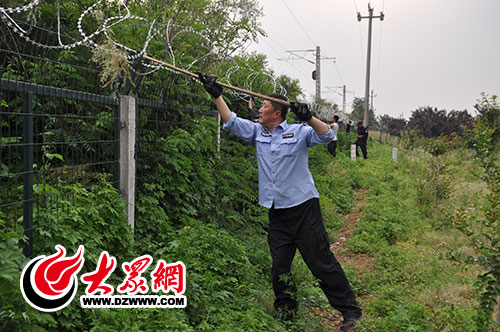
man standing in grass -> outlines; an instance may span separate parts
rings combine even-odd
[[[359,156],[358,147],[360,147],[362,151],[364,160],[365,159],[367,159],[367,150],[366,145],[367,147],[368,132],[366,128],[364,127],[362,122],[358,122],[357,131],[357,135],[356,137],[357,139],[355,143],[356,147],[356,156]]]
[[[329,125],[333,132],[334,136],[332,140],[328,145],[328,150],[330,154],[334,157],[336,157],[337,139],[337,135],[339,126],[338,124],[339,116],[335,115],[333,118],[333,122]]]
[[[275,298],[274,305],[277,311],[276,317],[285,321],[292,321],[297,311],[296,292],[291,276],[290,268],[297,248],[333,307],[341,312],[344,318],[341,330],[351,329],[361,317],[362,313],[343,270],[331,251],[327,234],[324,226],[319,203],[319,195],[308,166],[308,148],[320,144],[328,144],[334,136],[333,131],[324,123],[312,115],[306,104],[291,102],[291,109],[304,124],[287,124],[286,119],[288,107],[265,99],[258,111],[258,122],[254,122],[237,117],[235,113],[231,112],[221,95],[223,89],[216,81],[216,76],[198,75],[205,88],[215,99],[217,108],[224,122],[224,128],[256,147],[259,176],[259,203],[269,209],[269,220],[268,241],[272,258],[272,279]],[[284,96],[272,93],[269,97],[286,101]]]

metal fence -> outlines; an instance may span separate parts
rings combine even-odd
[[[69,184],[77,182],[85,184],[90,182],[95,173],[108,174],[110,180],[117,186],[119,179],[118,164],[119,142],[119,124],[118,99],[71,90],[1,79],[0,84],[0,96],[2,105],[0,109],[0,167],[0,186],[2,193],[0,204],[0,219],[6,229],[18,232],[21,228],[29,243],[25,248],[25,255],[31,256],[33,237],[33,216],[37,209],[43,209],[48,204],[53,204],[55,184],[62,182]]]
[[[149,146],[153,144],[159,137],[165,137],[171,134],[177,128],[183,128],[187,125],[186,121],[181,114],[178,109],[173,109],[163,102],[156,100],[137,98],[137,136],[136,155],[135,159],[138,164],[145,163],[155,151],[150,150]],[[182,108],[180,111],[191,115],[206,116],[216,116],[217,112],[213,111],[206,111],[189,108]],[[145,176],[144,171],[139,167],[135,178],[138,182],[139,187],[142,180]]]
[[[36,217],[41,210],[49,208],[57,211],[60,197],[68,198],[59,185],[63,183],[67,185],[79,184],[85,186],[95,183],[96,178],[104,176],[118,188],[120,180],[120,99],[111,88],[102,89],[97,71],[82,54],[91,55],[85,49],[79,53],[80,58],[76,59],[73,53],[66,50],[47,50],[21,39],[17,39],[13,33],[3,33],[0,40],[0,231],[22,233],[28,238],[23,251],[27,257],[32,255],[34,229],[43,226]],[[167,135],[175,128],[184,125],[179,110],[172,109],[165,101],[136,98],[137,127],[136,140],[145,143]],[[38,40],[46,40],[49,45],[58,34],[35,26],[22,25]],[[183,113],[214,116],[214,112],[183,109]],[[146,159],[149,152],[138,149],[135,159],[139,162]],[[135,86],[133,91],[137,96],[139,87]]]

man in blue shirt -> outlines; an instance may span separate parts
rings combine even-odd
[[[258,111],[259,115],[258,122],[242,119],[230,110],[221,96],[223,88],[216,83],[216,77],[198,74],[206,90],[214,97],[218,111],[225,124],[223,128],[240,137],[256,148],[259,178],[259,203],[269,209],[269,220],[268,241],[272,258],[272,281],[276,299],[274,305],[280,318],[284,320],[292,320],[297,308],[295,296],[295,287],[290,276],[290,268],[297,248],[311,271],[318,280],[332,307],[340,311],[344,318],[341,330],[351,329],[362,316],[361,310],[342,268],[330,250],[328,237],[323,222],[319,202],[319,195],[315,187],[308,165],[308,148],[320,144],[327,144],[333,139],[334,133],[325,123],[312,116],[306,104],[290,102],[292,111],[306,124],[287,124],[286,119],[288,107],[276,102],[264,100],[261,107]],[[284,96],[272,94],[268,97],[286,101]]]

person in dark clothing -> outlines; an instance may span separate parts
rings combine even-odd
[[[259,179],[259,204],[269,209],[268,215],[269,219],[268,240],[272,261],[271,275],[275,297],[276,318],[286,321],[293,320],[298,307],[296,297],[296,289],[291,276],[291,264],[298,249],[308,267],[317,279],[331,306],[342,313],[344,319],[341,330],[351,329],[362,316],[362,311],[357,302],[343,269],[331,251],[319,204],[319,194],[315,186],[308,164],[308,148],[321,144],[328,144],[334,137],[333,131],[323,122],[313,116],[305,103],[290,102],[291,109],[303,123],[287,124],[286,117],[289,107],[276,102],[265,99],[258,111],[259,116],[257,124],[241,118],[231,111],[222,97],[222,86],[216,83],[216,77],[199,75],[204,87],[213,97],[224,124],[224,129],[241,138],[256,148]],[[267,97],[288,101],[283,95],[272,94]]]
[[[345,123],[346,127],[346,133],[349,133],[351,128],[351,121],[349,120]]]
[[[358,147],[360,147],[363,154],[363,158],[367,160],[367,148],[366,148],[368,136],[368,130],[363,126],[362,122],[358,122],[357,131],[357,139],[355,143],[356,147],[356,156],[359,156]]]

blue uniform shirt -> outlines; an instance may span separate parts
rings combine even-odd
[[[313,128],[306,124],[287,124],[286,120],[274,128],[272,133],[263,125],[244,119],[238,118],[235,113],[232,113],[229,121],[222,127],[256,147],[256,153],[258,162],[259,184],[259,203],[269,209],[273,204],[276,209],[286,208],[296,206],[312,198],[318,198],[319,195],[308,167],[308,148],[320,144],[327,144],[333,139],[334,133],[330,128],[326,134],[318,135]]]

